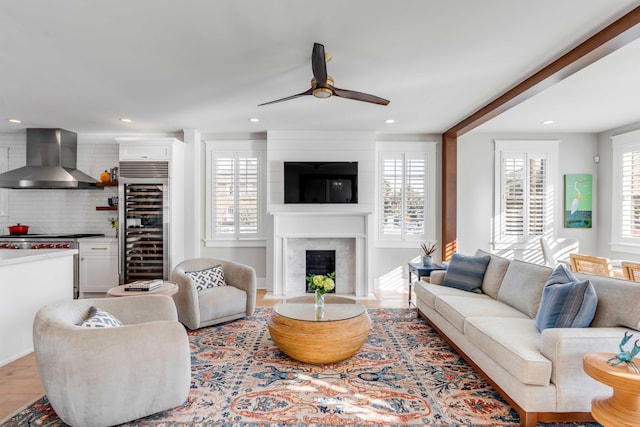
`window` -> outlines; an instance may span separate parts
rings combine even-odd
[[[259,239],[262,234],[262,195],[265,191],[260,191],[263,181],[262,177],[261,142],[240,142],[231,143],[219,142],[207,142],[206,174],[207,178],[206,200],[207,218],[206,229],[207,241],[218,240],[226,240]]]
[[[494,243],[502,249],[522,247],[544,235],[555,235],[554,210],[557,202],[554,193],[557,175],[556,170],[558,147],[558,141],[495,141],[495,192]]]
[[[621,252],[640,253],[640,130],[612,137],[613,160],[612,193],[612,250]]]
[[[396,242],[411,241],[411,245],[415,247],[415,241],[435,240],[434,230],[435,204],[435,167],[433,166],[435,153],[435,143],[393,143],[381,142],[379,156],[379,228],[378,241]],[[397,149],[405,147],[403,151],[388,151],[385,149]]]

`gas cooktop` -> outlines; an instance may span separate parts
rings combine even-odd
[[[0,236],[0,239],[23,239],[38,238],[61,239],[61,238],[74,239],[88,237],[104,237],[104,234],[94,233],[86,233],[66,234],[60,233],[58,234],[32,234],[10,235],[4,235]]]

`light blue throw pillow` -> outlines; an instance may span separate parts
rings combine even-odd
[[[455,253],[451,257],[442,285],[451,287],[474,293],[482,293],[481,288],[485,272],[491,259],[491,255],[475,256],[467,256]]]
[[[589,280],[581,281],[570,271],[562,265],[558,265],[548,280],[544,287],[541,300],[536,318],[536,326],[539,331],[549,328],[575,328],[588,327],[595,314],[598,299],[594,286]]]

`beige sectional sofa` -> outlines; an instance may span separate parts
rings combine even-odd
[[[594,285],[598,298],[595,316],[588,328],[561,328],[537,330],[535,320],[544,286],[553,270],[548,267],[492,255],[482,282],[482,293],[473,293],[442,285],[446,272],[432,272],[429,283],[422,281],[415,282],[416,304],[419,313],[426,319],[479,369],[521,415],[521,426],[535,426],[537,422],[562,421],[585,421],[590,419],[591,399],[596,396],[611,395],[611,389],[588,377],[582,369],[583,354],[591,352],[618,352],[618,345],[626,330],[635,334],[634,340],[640,336],[640,284],[609,277],[575,274],[581,280],[589,279]]]

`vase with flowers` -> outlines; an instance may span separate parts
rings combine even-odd
[[[431,266],[433,261],[433,254],[436,250],[437,241],[429,241],[426,243],[421,243],[421,247],[423,251],[422,260],[422,264],[425,266]]]
[[[324,294],[329,291],[333,290],[335,287],[335,272],[334,272],[323,275],[309,275],[306,279],[309,284],[309,289],[315,292],[315,309],[324,309]]]

